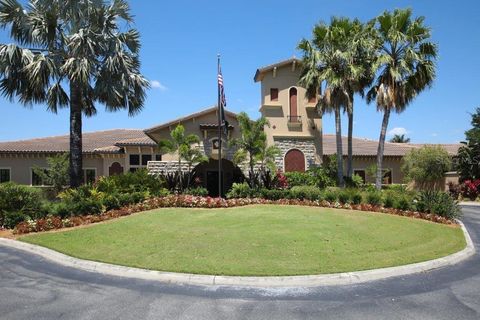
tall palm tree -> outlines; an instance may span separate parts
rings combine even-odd
[[[406,134],[395,134],[390,140],[390,142],[395,143],[408,143],[410,142],[410,138],[408,138],[404,135]]]
[[[25,105],[36,103],[46,103],[49,111],[56,113],[59,108],[70,107],[70,154],[69,165],[70,185],[77,188],[82,182],[82,115],[93,116],[97,111],[95,103],[102,103],[108,111],[128,110],[129,115],[134,115],[142,109],[145,98],[145,90],[150,84],[141,74],[139,57],[140,41],[139,33],[135,29],[121,28],[133,21],[128,4],[122,0],[114,0],[109,4],[101,0],[80,0],[76,1],[50,0],[30,0],[25,7],[18,0],[0,0],[0,27],[9,29],[13,44],[0,44],[0,93],[12,100],[16,98]]]
[[[184,126],[179,124],[170,133],[172,139],[160,140],[158,144],[160,151],[167,153],[176,153],[177,155],[178,166],[177,170],[178,174],[178,184],[177,186],[180,190],[182,186],[182,160],[186,161],[188,165],[189,175],[193,163],[205,162],[209,159],[196,147],[200,142],[200,138],[194,134],[190,134],[186,135]],[[188,178],[190,180],[190,174]]]
[[[341,109],[345,110],[348,115],[348,149],[347,176],[351,176],[353,171],[352,167],[353,155],[352,147],[353,125],[353,108],[354,94],[359,93],[363,94],[364,89],[371,84],[373,79],[370,64],[373,48],[373,42],[370,37],[366,36],[369,28],[356,19],[341,18],[333,17],[329,26],[322,22],[314,27],[312,42],[303,39],[297,47],[303,51],[303,69],[298,83],[307,89],[307,98],[314,97],[320,92],[320,98],[317,105],[320,113],[333,112],[335,116],[338,173],[337,182],[340,186],[344,186],[343,171],[343,155],[341,125]],[[321,95],[323,85],[325,94]]]
[[[430,28],[424,25],[424,17],[413,18],[411,9],[397,9],[392,12],[386,11],[376,19],[376,33],[378,48],[376,63],[377,75],[374,86],[367,94],[367,102],[376,101],[377,110],[384,112],[377,153],[376,189],[380,189],[382,180],[382,165],[385,139],[390,115],[392,111],[400,113],[412,102],[414,98],[424,90],[432,85],[436,75],[435,65],[437,54],[437,46],[430,41]]]
[[[234,163],[237,164],[248,162],[249,172],[249,183],[251,187],[255,187],[255,164],[259,156],[263,153],[266,146],[266,134],[264,131],[264,126],[270,126],[266,118],[262,117],[253,122],[245,112],[240,112],[237,116],[237,121],[238,121],[241,134],[240,138],[230,140],[230,145],[237,147],[234,157]]]

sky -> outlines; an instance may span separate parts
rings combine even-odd
[[[113,113],[107,112],[100,106],[98,115],[83,120],[83,132],[120,128],[147,128],[214,105],[217,97],[216,70],[217,54],[221,54],[222,66],[228,109],[235,112],[245,111],[253,118],[259,117],[260,97],[260,85],[252,80],[257,68],[295,56],[302,57],[295,47],[302,38],[310,38],[313,26],[320,21],[329,21],[331,16],[343,16],[367,21],[385,10],[411,7],[415,16],[425,16],[427,25],[432,28],[432,39],[439,47],[437,78],[432,88],[424,92],[402,113],[390,116],[389,137],[395,133],[405,134],[415,143],[454,143],[464,140],[464,131],[470,127],[470,115],[480,103],[480,0],[439,1],[435,0],[410,1],[376,0],[341,0],[285,1],[279,0],[219,1],[215,0],[205,1],[186,0],[164,1],[130,0],[132,12],[135,16],[133,27],[140,31],[142,44],[141,54],[142,72],[151,83],[143,111],[134,117],[129,117],[125,111]],[[44,105],[23,106],[0,96],[0,141],[4,141],[65,134],[69,132],[69,118],[68,109],[61,110],[58,114],[49,113]],[[354,136],[378,140],[382,116],[373,104],[368,105],[358,96],[355,101]],[[335,133],[332,116],[324,116],[324,133]],[[0,43],[10,43],[7,30],[0,30]],[[347,121],[343,117],[342,130],[346,135]]]

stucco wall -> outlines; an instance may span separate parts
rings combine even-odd
[[[22,184],[31,185],[31,169],[36,166],[41,167],[48,167],[46,158],[52,155],[40,154],[0,154],[0,168],[10,168],[11,181]],[[104,174],[103,160],[98,156],[85,155],[83,158],[83,168],[95,168],[97,177]]]

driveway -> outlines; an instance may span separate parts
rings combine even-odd
[[[0,319],[235,319],[446,319],[480,319],[480,256],[478,252],[480,245],[480,208],[463,207],[463,220],[477,249],[476,255],[457,265],[425,273],[356,285],[330,287],[278,289],[206,288],[189,286],[167,285],[161,283],[120,278],[85,272],[57,265],[31,254],[0,246]]]

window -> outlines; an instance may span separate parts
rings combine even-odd
[[[11,180],[11,176],[10,169],[6,168],[0,168],[0,183],[9,182]]]
[[[273,101],[278,101],[278,88],[271,88],[270,91],[270,100]]]
[[[129,157],[130,161],[131,162],[129,162],[131,166],[134,165],[140,165],[140,155],[138,154],[131,154]]]
[[[364,184],[366,181],[366,174],[365,170],[361,169],[355,169],[354,171],[354,175],[357,175],[361,177]]]
[[[48,185],[43,179],[40,175],[37,174],[33,168],[31,170],[31,185],[34,186],[43,186]],[[46,169],[42,169],[46,172],[48,170]]]
[[[297,119],[298,115],[297,110],[297,89],[293,87],[289,90],[290,111],[290,115],[291,119]]]
[[[218,150],[219,148],[219,141],[218,139],[214,139],[213,141],[212,139],[212,147],[214,150]]]
[[[383,175],[382,184],[392,184],[392,170],[390,169],[383,169]]]
[[[162,161],[162,155],[160,154],[156,154],[155,156],[155,160],[158,161]]]
[[[316,99],[317,101],[316,97],[312,97],[308,99],[308,103],[316,103]]]
[[[148,154],[143,155],[141,156],[142,160],[142,166],[147,166],[148,161],[151,161],[152,159],[152,155]]]
[[[83,180],[84,184],[91,183],[95,182],[96,178],[96,169],[92,168],[90,169],[83,169]]]

